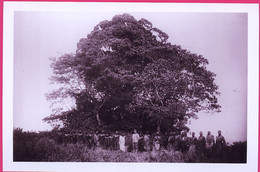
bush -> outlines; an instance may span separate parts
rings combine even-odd
[[[14,129],[13,136],[13,160],[16,161],[32,161],[36,160],[34,158],[36,153],[34,150],[36,144],[38,140],[39,139],[37,134],[32,132],[23,132],[22,129],[18,128],[16,129]]]
[[[246,141],[244,142],[235,142],[224,151],[226,151],[225,154],[226,156],[224,160],[225,162],[236,163],[246,163],[247,161],[247,143]]]
[[[56,145],[54,141],[54,140],[46,138],[40,138],[37,143],[34,150],[35,154],[34,160],[37,161],[50,161],[52,158],[56,153]]]

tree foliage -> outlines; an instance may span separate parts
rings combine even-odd
[[[196,113],[202,110],[211,111],[219,111],[220,107],[217,102],[218,88],[214,82],[215,74],[205,68],[209,61],[200,55],[194,54],[176,45],[171,44],[168,40],[168,35],[162,31],[154,27],[151,22],[144,19],[138,21],[132,16],[128,14],[114,16],[111,21],[101,21],[86,38],[82,38],[78,43],[76,53],[63,55],[57,59],[53,59],[52,65],[53,71],[52,81],[61,85],[61,87],[48,95],[49,99],[55,100],[59,99],[62,100],[70,98],[74,100],[75,104],[71,109],[64,111],[58,111],[43,120],[50,122],[59,121],[63,122],[63,128],[72,131],[90,131],[98,129],[111,130],[126,130],[136,128],[145,131],[152,131],[161,130],[166,131],[182,129],[189,118],[197,118]]]

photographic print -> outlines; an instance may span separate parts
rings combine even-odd
[[[122,13],[100,20],[98,15],[84,14],[41,12],[15,12],[14,81],[14,127],[14,157],[14,161],[61,161],[160,162],[246,162],[246,141],[247,103],[246,98],[247,82],[247,14],[240,13],[230,14],[206,13],[202,14],[190,13],[140,13],[134,14]],[[19,124],[23,122],[29,131],[34,129],[28,127],[39,126],[44,124],[31,123],[30,116],[38,118],[38,114],[49,115],[43,118],[43,122],[51,123],[53,127],[50,131],[36,133],[23,131]],[[78,27],[84,36],[70,48],[77,47],[74,51],[62,52],[56,57],[47,56],[50,50],[58,51],[58,47],[65,46],[66,42],[72,42],[71,38],[79,34]],[[46,102],[43,95],[48,99],[57,103],[58,107],[50,107],[50,114],[42,107]],[[52,83],[57,85],[57,89],[47,91],[49,78]],[[173,40],[182,34],[179,41],[185,42],[181,46]],[[25,142],[24,149],[18,142]],[[82,21],[77,26],[72,22]],[[97,25],[89,25],[89,20]],[[204,124],[196,126],[201,120]],[[67,30],[73,28],[73,32]],[[107,16],[112,14],[102,14]]]
[[[13,97],[12,160],[17,163],[28,162],[79,162],[92,163],[97,162],[122,164],[127,163],[170,164],[237,164],[246,165],[248,161],[248,75],[249,43],[248,28],[249,18],[247,12],[200,12],[152,11],[133,11],[129,10],[111,11],[87,11],[82,10],[74,11],[37,11],[23,10],[13,12]]]

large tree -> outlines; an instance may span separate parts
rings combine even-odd
[[[171,44],[168,40],[168,35],[162,31],[154,27],[151,22],[144,19],[138,21],[132,16],[128,14],[114,16],[111,21],[101,21],[86,38],[82,38],[77,45],[77,49],[75,54],[66,54],[53,61],[51,66],[54,73],[51,80],[61,85],[61,87],[48,95],[48,99],[57,100],[73,99],[75,104],[71,109],[64,111],[57,111],[43,120],[50,122],[61,121],[63,129],[80,132],[101,129],[113,131],[116,130],[126,130],[136,128],[145,131],[152,131],[161,130],[165,131],[176,130],[185,127],[186,121],[190,118],[197,118],[196,114],[201,110],[210,111],[219,111],[220,107],[217,102],[218,88],[214,82],[215,74],[205,68],[208,62],[205,58],[200,55],[194,54],[176,45]]]

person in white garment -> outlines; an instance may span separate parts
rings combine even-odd
[[[119,147],[121,151],[125,152],[126,148],[125,150],[125,135],[124,137],[123,132],[120,132],[119,139]]]
[[[158,132],[156,132],[156,135],[154,137],[153,144],[154,146],[153,151],[159,151],[160,150],[161,138],[160,133]]]
[[[138,134],[136,129],[134,129],[134,132],[132,136],[133,151],[133,153],[137,153],[138,149],[138,142],[140,138],[139,134]]]

